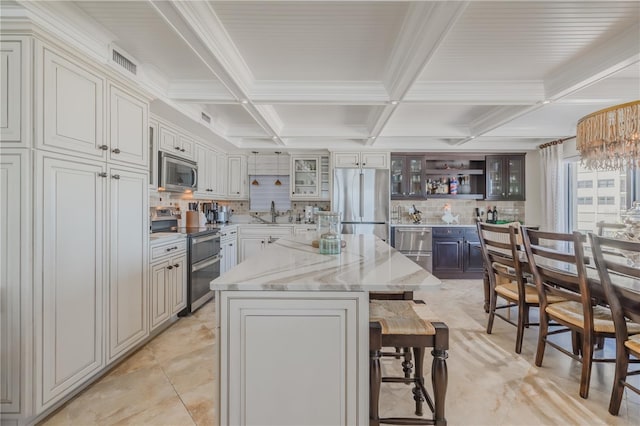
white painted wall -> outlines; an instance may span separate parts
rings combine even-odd
[[[541,167],[539,150],[527,151],[525,158],[525,169],[526,194],[525,209],[526,225],[540,225],[542,221],[542,212],[540,208],[542,200],[541,199]]]

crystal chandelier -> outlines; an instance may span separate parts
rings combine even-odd
[[[640,167],[640,100],[611,107],[585,116],[578,121],[576,136],[576,145],[581,154],[582,166],[592,170],[611,170],[622,169],[626,167]]]

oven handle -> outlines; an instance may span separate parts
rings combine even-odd
[[[213,240],[213,239],[220,238],[220,234],[218,233],[213,235],[207,236],[200,238],[197,237],[192,239],[192,242],[194,245],[197,244]]]
[[[197,271],[205,268],[220,261],[221,260],[221,256],[220,255],[216,255],[215,257],[210,260],[200,261],[202,262],[197,263],[192,266],[192,272],[196,272]]]

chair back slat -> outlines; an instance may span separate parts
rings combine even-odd
[[[632,284],[640,281],[640,266],[633,263],[629,256],[636,258],[640,257],[640,242],[608,238],[591,233],[589,236],[591,240],[591,247],[596,267],[609,305],[612,313],[616,331],[616,337],[623,340],[628,339],[626,317],[637,323],[640,323],[640,296],[625,288],[624,283]],[[633,305],[637,308],[632,309]]]
[[[564,297],[566,299],[580,302],[583,306],[583,312],[586,324],[585,329],[593,330],[593,302],[588,285],[586,270],[585,266],[587,259],[584,254],[583,244],[587,238],[579,232],[570,233],[562,233],[546,232],[529,229],[523,229],[523,240],[528,259],[528,263],[535,280],[542,310],[548,305],[547,297],[552,294]]]
[[[477,225],[485,269],[489,278],[490,286],[493,292],[498,284],[495,277],[503,277],[512,282],[516,282],[521,293],[519,294],[524,294],[524,281],[522,278],[522,270],[517,245],[511,242],[519,239],[519,224],[512,224],[508,226],[500,225],[493,225],[480,222]]]

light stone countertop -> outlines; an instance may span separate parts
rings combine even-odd
[[[442,222],[438,223],[427,223],[423,222],[418,224],[410,223],[399,223],[395,224],[393,223],[389,226],[394,227],[471,227],[476,228],[476,223],[462,224],[447,224]]]
[[[320,255],[319,249],[311,247],[312,235],[297,237],[281,238],[259,254],[246,260],[210,283],[211,290],[280,291],[413,291],[439,287],[441,281],[378,238],[373,235],[342,235],[342,239],[347,242],[340,255]]]

